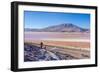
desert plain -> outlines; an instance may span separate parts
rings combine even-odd
[[[90,58],[90,33],[88,32],[27,32],[27,30],[24,34],[24,43],[26,44],[30,44],[34,46],[36,46],[41,49],[40,47],[41,45],[41,41],[42,43],[43,49],[48,52],[50,53],[47,53],[53,57],[53,58],[57,58],[58,59],[57,57],[58,55],[54,55],[57,53],[59,53],[59,55],[59,56],[61,55],[63,55],[61,61],[62,60],[63,60],[69,59],[68,60],[72,59],[70,60],[75,59],[86,59]],[[69,55],[69,56],[67,59],[64,55]],[[41,59],[39,60],[43,60],[45,59]],[[35,59],[31,60],[34,61],[34,60]],[[33,53],[32,55],[34,55]],[[46,58],[45,60],[47,60]],[[49,60],[51,60],[50,58]],[[27,59],[26,61],[28,61]]]

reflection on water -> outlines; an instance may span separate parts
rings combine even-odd
[[[69,33],[55,32],[25,32],[24,37],[26,39],[32,40],[30,39],[35,40],[49,39],[58,39],[56,38],[60,39],[58,38],[69,39],[74,39],[72,38],[79,39],[89,39],[90,35],[89,33]]]

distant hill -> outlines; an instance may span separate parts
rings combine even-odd
[[[90,32],[90,30],[88,29],[82,28],[73,24],[69,23],[66,23],[62,24],[51,26],[45,28],[39,29],[35,29],[25,28],[25,31],[29,31],[38,32]]]

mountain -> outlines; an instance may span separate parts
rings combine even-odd
[[[62,24],[51,26],[45,28],[39,29],[35,29],[25,28],[25,31],[33,31],[36,32],[34,31],[39,32],[89,32],[89,29],[82,28],[73,24],[69,23],[65,23],[63,24]]]

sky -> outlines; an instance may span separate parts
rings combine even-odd
[[[71,23],[78,26],[82,28],[90,28],[90,14],[76,13],[68,13],[54,12],[44,12],[30,11],[24,11],[24,28],[32,28],[39,29],[44,28],[50,26],[52,26],[64,23]]]

